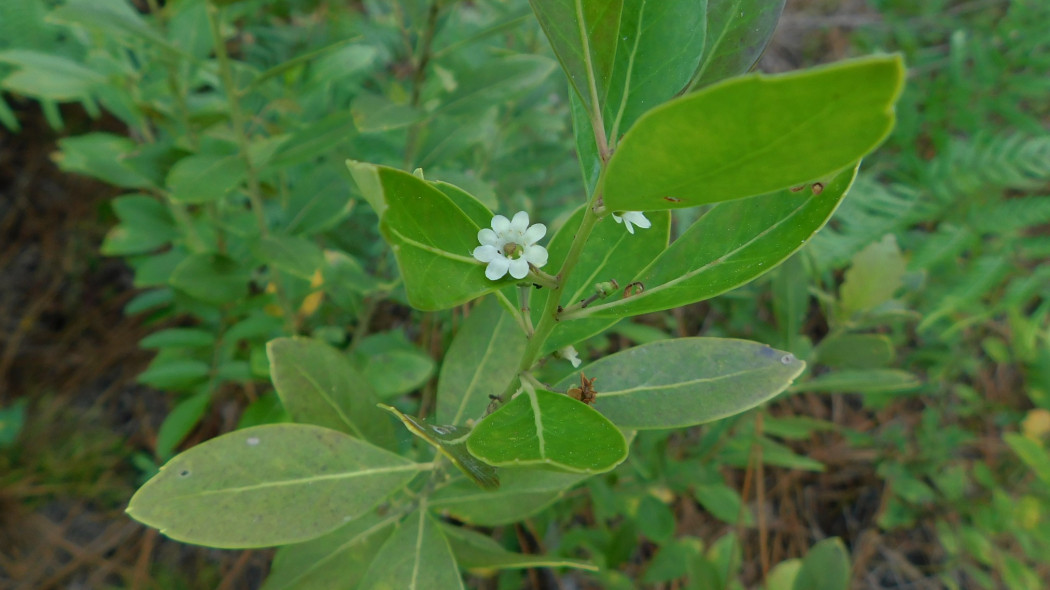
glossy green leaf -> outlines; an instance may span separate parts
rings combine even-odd
[[[424,467],[334,430],[310,425],[278,424],[239,430],[202,443],[175,457],[134,495],[127,510],[134,519],[156,528],[174,540],[222,548],[262,547],[306,541],[326,533],[358,517],[413,478]]]
[[[646,113],[626,135],[609,163],[604,183],[604,202],[609,209],[646,211],[686,207],[747,197],[817,181],[850,166],[873,149],[887,136],[894,122],[893,107],[901,88],[904,70],[899,56],[859,59],[800,72],[774,76],[754,75],[736,78],[677,99]]]
[[[595,294],[595,284],[615,280],[620,288],[606,300],[617,300],[634,277],[666,249],[670,234],[670,215],[666,212],[655,212],[647,215],[653,226],[648,229],[636,228],[634,234],[629,233],[622,224],[618,224],[610,216],[597,223],[581,253],[576,268],[567,281],[559,304],[565,307],[575,304]],[[578,342],[608,328],[620,318],[612,316],[616,319],[591,318],[570,322],[560,322],[544,346],[545,351],[553,351]],[[584,207],[580,207],[566,222],[553,237],[548,245],[549,265],[553,268],[560,268],[583,218]],[[535,292],[532,297],[533,321],[537,324],[550,291],[545,289]]]
[[[748,282],[772,269],[800,248],[827,222],[848,190],[856,172],[856,168],[841,173],[825,186],[818,196],[807,190],[796,194],[789,191],[721,204],[712,208],[632,280],[642,283],[644,290],[629,297],[598,302],[588,308],[566,315],[565,320],[580,317],[619,317],[669,309],[710,298]]]
[[[522,392],[477,424],[468,438],[467,447],[472,454],[488,464],[498,466],[538,466],[578,473],[598,473],[610,470],[627,457],[627,446],[623,434],[607,419],[588,405],[562,394],[541,390]]]
[[[470,429],[466,427],[429,424],[422,420],[405,414],[395,408],[380,404],[380,407],[396,416],[410,432],[424,440],[448,458],[459,469],[483,489],[495,489],[499,487],[499,480],[495,468],[482,462],[468,452],[466,442]]]
[[[611,140],[627,130],[641,114],[669,99],[685,87],[698,67],[705,43],[707,0],[663,0],[656,2],[641,0],[531,0],[532,7],[573,87],[590,113],[601,112],[606,134]]]
[[[259,258],[276,269],[300,278],[310,280],[316,272],[320,270],[325,261],[322,250],[311,240],[294,236],[282,235],[269,235],[259,240],[257,247],[257,254]]]
[[[810,549],[802,560],[801,567],[796,574],[792,588],[796,590],[848,590],[850,586],[850,560],[848,552],[842,541],[838,538],[831,538],[819,542]]]
[[[211,401],[211,391],[205,390],[181,401],[168,413],[158,430],[155,451],[156,455],[163,460],[170,458],[181,441],[195,428],[210,405]]]
[[[390,168],[349,161],[348,166],[361,191],[380,217],[380,229],[393,250],[403,279],[409,303],[414,307],[426,311],[445,309],[466,302],[506,284],[487,280],[484,273],[484,265],[473,258],[472,251],[479,245],[477,235],[480,227],[442,192],[414,175]]]
[[[499,471],[501,484],[499,489],[491,491],[481,489],[472,481],[465,478],[437,490],[431,495],[430,508],[449,513],[464,522],[481,526],[496,526],[514,523],[539,512],[563,496],[567,490],[589,476],[585,474],[559,472],[527,468],[504,468]]]
[[[211,202],[222,198],[228,194],[245,178],[247,169],[243,159],[238,155],[198,154],[185,157],[174,164],[168,174],[166,183],[171,193],[172,200],[182,203],[191,204]]]
[[[125,195],[113,200],[112,207],[121,223],[109,231],[101,247],[101,252],[105,255],[110,256],[145,253],[156,249],[170,242],[178,235],[174,221],[168,208],[165,204],[152,197],[145,195]]]
[[[705,86],[749,71],[762,54],[777,25],[786,0],[707,0],[707,33],[703,61],[697,73],[695,86]]]
[[[805,364],[790,354],[750,341],[713,338],[683,338],[642,345],[603,358],[585,367],[583,371],[589,379],[596,378],[595,387],[598,392],[595,406],[619,428],[636,429],[678,428],[709,422],[743,412],[769,400],[785,389],[804,370]],[[578,382],[579,377],[573,373],[554,387],[565,390]]]
[[[824,339],[816,349],[817,362],[830,367],[853,369],[870,369],[884,367],[893,361],[895,354],[892,342],[887,336],[879,334],[854,334],[847,333],[834,335]]]
[[[168,282],[174,288],[204,302],[219,305],[236,301],[246,297],[248,293],[248,284],[251,276],[249,269],[239,264],[229,257],[221,254],[192,254],[179,262],[170,275]]]
[[[464,589],[463,582],[448,543],[439,525],[427,510],[418,510],[404,519],[376,555],[359,586],[359,590],[449,590]]]
[[[385,447],[391,446],[394,440],[392,423],[386,413],[376,407],[377,397],[367,381],[355,370],[347,357],[322,342],[307,338],[296,337],[274,339],[266,345],[272,380],[285,408],[295,421],[336,429]]]
[[[519,553],[508,551],[490,537],[469,529],[445,523],[441,523],[442,529],[459,566],[466,569],[477,570],[535,568],[543,567],[550,568],[572,568],[593,571],[597,571],[599,567],[583,561],[552,556]]]
[[[281,547],[275,555],[270,572],[263,585],[262,590],[344,590],[348,588],[356,588],[381,547],[391,535],[400,516],[380,516],[371,512],[330,533],[310,541]]]
[[[853,370],[836,370],[798,384],[792,387],[791,391],[846,393],[879,393],[900,392],[914,390],[922,385],[921,380],[915,375],[905,371],[893,369],[870,369],[864,370],[857,369]]]
[[[491,401],[489,396],[501,394],[518,374],[518,363],[526,345],[526,338],[522,329],[495,297],[488,297],[473,308],[454,338],[444,359],[439,376],[437,395],[437,421],[447,424],[464,424],[469,420],[480,419]]]

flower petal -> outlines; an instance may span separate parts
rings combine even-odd
[[[620,224],[623,220],[621,216],[614,212],[613,211],[612,216],[612,217],[616,223]]]
[[[524,236],[525,245],[528,246],[534,244],[544,237],[546,230],[546,226],[543,224],[534,224],[525,231]]]
[[[524,256],[510,261],[509,264],[510,275],[516,279],[522,279],[528,274],[529,270],[528,262]]]
[[[631,220],[625,217],[623,222],[628,232],[633,235],[634,233],[633,225]]]
[[[485,272],[487,278],[494,281],[503,277],[507,272],[510,266],[510,261],[505,257],[499,256],[490,261]]]
[[[473,252],[473,257],[480,262],[488,263],[490,262],[500,255],[499,251],[495,246],[486,244],[475,248]]]
[[[536,245],[529,245],[525,249],[523,258],[529,263],[538,268],[542,267],[548,262],[548,251],[544,247]]]
[[[497,246],[498,238],[497,233],[490,229],[487,228],[479,230],[478,234],[478,240],[483,245]]]
[[[495,215],[492,220],[491,225],[496,234],[503,234],[510,228],[511,222],[504,215]]]
[[[526,231],[529,224],[529,217],[526,211],[520,211],[514,215],[514,216],[510,223],[510,228],[518,233],[523,235]]]
[[[636,211],[625,212],[624,217],[639,228],[646,229],[650,228],[652,225],[651,221],[646,218],[643,212]]]

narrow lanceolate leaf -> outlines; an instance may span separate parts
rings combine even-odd
[[[477,237],[480,227],[444,193],[425,181],[396,169],[357,162],[348,162],[348,166],[362,193],[379,215],[381,232],[394,251],[404,282],[409,303],[419,309],[429,311],[453,307],[496,289],[501,284],[485,278],[483,264],[473,258],[472,252],[479,244]]]
[[[473,308],[453,340],[441,368],[437,391],[437,421],[441,423],[463,425],[468,420],[480,418],[490,402],[489,395],[497,395],[506,389],[517,374],[517,366],[526,344],[525,334],[513,318],[494,297],[489,297]]]
[[[607,136],[613,141],[647,110],[671,98],[687,84],[699,65],[705,42],[707,0],[531,0],[531,5],[573,87],[589,112],[601,114]]]
[[[516,553],[507,550],[489,536],[458,526],[442,523],[441,527],[449,543],[457,562],[461,568],[482,570],[545,567],[551,568],[564,567],[596,571],[599,567],[583,561],[552,556]]]
[[[379,551],[357,589],[362,590],[454,590],[464,588],[458,568],[447,541],[440,527],[426,509],[422,508],[407,516]]]
[[[666,212],[655,212],[648,215],[653,227],[646,229],[636,229],[634,234],[628,233],[623,224],[617,224],[611,217],[601,220],[595,227],[581,253],[576,271],[571,274],[563,290],[560,304],[565,307],[575,304],[595,294],[595,284],[616,280],[619,287],[610,298],[615,301],[636,275],[666,249],[670,235],[670,215]],[[620,318],[608,319],[588,319],[571,322],[560,322],[544,346],[544,351],[552,351],[578,342],[608,328]],[[554,269],[561,266],[583,218],[584,207],[580,207],[567,221],[551,240],[549,247],[549,263]],[[533,320],[537,324],[550,290],[535,291],[532,297]]]
[[[484,462],[497,466],[538,466],[577,473],[598,473],[612,469],[627,457],[627,445],[622,433],[607,419],[588,405],[562,394],[541,390],[522,392],[476,426],[467,441],[469,451]]]
[[[400,517],[396,515],[381,516],[369,513],[332,532],[312,540],[282,547],[277,552],[272,563],[270,572],[263,586],[263,590],[342,590],[348,588],[356,588],[383,543],[388,539]]]
[[[347,357],[322,342],[306,338],[280,338],[270,341],[267,346],[272,380],[284,407],[295,421],[335,429],[389,448],[394,442],[393,426],[388,416],[376,406],[377,398],[368,382],[351,364]]]
[[[904,70],[899,56],[858,59],[795,73],[774,76],[752,75],[736,78],[674,100],[645,114],[625,136],[610,161],[604,184],[605,204],[612,210],[652,210],[688,207],[767,193],[818,180],[853,164],[883,141],[894,124],[893,107],[900,93]]]
[[[173,458],[133,496],[127,511],[136,520],[156,528],[173,539],[189,543],[224,548],[264,547],[299,542],[315,538],[359,517],[391,493],[408,483],[424,467],[337,431],[311,425],[275,424],[236,431],[205,442]]]
[[[621,429],[657,429],[686,427],[723,418],[746,411],[772,398],[785,389],[803,370],[806,364],[790,354],[750,341],[713,338],[685,338],[657,342],[640,346],[605,357],[582,369],[588,379],[596,379],[594,386],[598,393],[595,406]],[[574,373],[555,386],[566,389],[580,380]]]
[[[749,71],[761,55],[773,33],[784,7],[785,0],[708,0],[707,11],[707,33],[703,60],[696,78],[696,86],[705,86]]]
[[[499,480],[495,468],[482,462],[468,452],[466,442],[470,429],[466,427],[433,425],[411,416],[406,415],[395,408],[380,404],[380,407],[398,417],[410,432],[423,439],[452,461],[454,465],[481,487],[485,489],[495,489],[499,487]]]
[[[567,490],[587,478],[588,474],[558,472],[525,468],[505,468],[500,470],[501,485],[498,490],[491,491],[480,489],[473,481],[462,479],[435,491],[430,498],[430,509],[451,514],[461,521],[480,526],[496,526],[513,523],[539,512],[563,496]]]
[[[820,191],[810,186],[798,192],[787,191],[719,204],[709,211],[634,278],[644,290],[628,297],[614,298],[566,315],[564,319],[583,317],[621,317],[669,309],[710,298],[748,282],[774,268],[800,248],[827,222],[846,194],[855,176],[855,167],[822,184]]]

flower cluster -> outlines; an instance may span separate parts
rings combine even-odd
[[[473,250],[473,257],[479,261],[487,264],[485,275],[490,280],[498,280],[508,273],[515,279],[521,279],[527,276],[530,266],[537,268],[543,267],[548,262],[548,251],[537,243],[546,234],[546,226],[542,224],[529,225],[529,218],[526,212],[520,211],[510,220],[501,215],[495,215],[492,220],[490,229],[486,228],[479,231],[478,238],[481,245]]]

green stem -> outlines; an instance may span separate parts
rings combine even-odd
[[[415,108],[419,107],[421,100],[421,91],[426,78],[426,71],[432,56],[432,47],[441,7],[441,0],[433,0],[430,5],[426,24],[420,44],[418,57],[414,57],[414,72],[412,84],[411,106]],[[420,133],[422,128],[428,121],[414,123],[409,129],[404,155],[404,168],[408,169],[413,163],[416,157],[419,146]]]
[[[226,50],[225,41],[222,36],[220,26],[220,8],[209,3],[206,10],[220,73],[221,82],[228,101],[232,128],[238,144],[240,154],[245,164],[248,187],[248,196],[261,237],[265,238],[269,236],[269,229],[266,221],[258,171],[255,167],[250,155],[250,141],[247,132],[246,120],[239,101],[240,96],[233,76],[231,60]],[[300,321],[283,288],[278,274],[274,271],[272,282],[275,288],[276,299],[283,312],[286,330],[291,333],[298,333]]]
[[[531,338],[534,333],[534,328],[531,316],[531,310],[529,300],[533,286],[526,284],[524,285],[518,285],[519,310],[525,327],[526,336]]]

